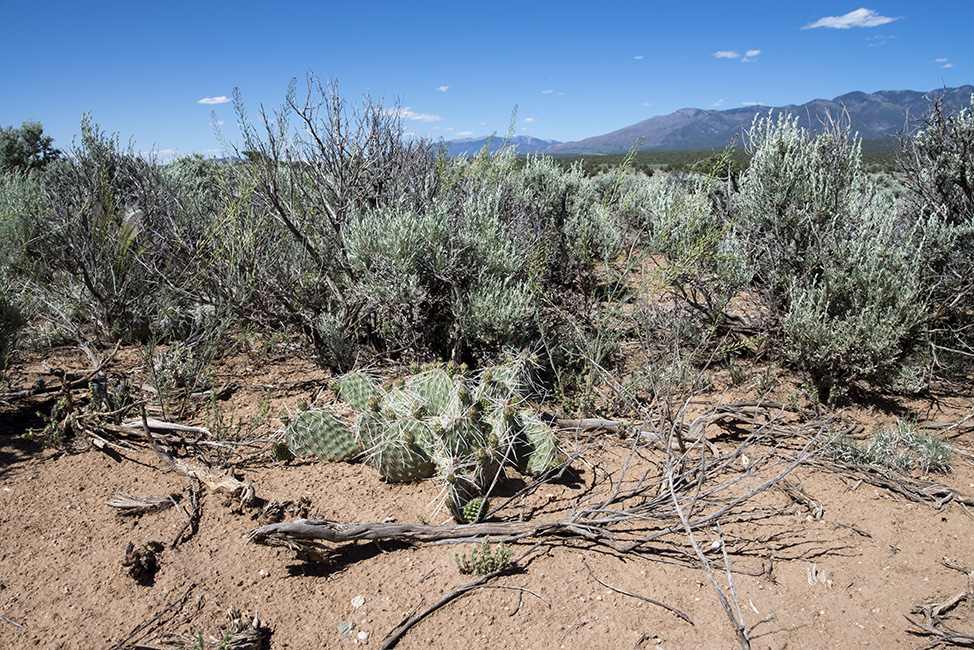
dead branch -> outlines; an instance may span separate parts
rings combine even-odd
[[[117,497],[105,503],[105,505],[116,509],[116,514],[121,516],[138,515],[165,509],[175,505],[176,501],[180,495],[176,492],[162,497],[146,496],[142,496],[124,493],[120,493]]]
[[[92,361],[94,368],[78,379],[70,382],[66,381],[65,373],[61,371],[50,370],[62,381],[61,385],[53,385],[41,386],[29,389],[4,393],[0,393],[0,399],[9,399],[39,395],[67,390],[87,387],[90,381],[117,355],[120,345],[119,341],[112,352],[99,362],[95,360],[89,349],[87,353]]]
[[[668,471],[669,478],[668,488],[678,515],[691,545],[696,553],[701,565],[711,582],[721,604],[730,620],[738,641],[744,650],[751,650],[747,630],[743,624],[743,620],[737,619],[723,591],[720,587],[713,573],[710,563],[697,543],[694,537],[691,525],[680,506],[680,501],[674,489],[672,472]]]
[[[487,536],[496,541],[507,541],[529,537],[569,533],[578,525],[571,521],[543,522],[494,522],[444,526],[376,522],[372,523],[346,524],[325,520],[301,520],[271,524],[250,531],[250,540],[258,544],[287,546],[293,541],[324,541],[339,544],[362,540],[394,540],[415,543],[438,543],[462,541],[478,542]]]
[[[121,650],[124,648],[130,648],[128,642],[147,629],[153,626],[166,614],[178,612],[185,603],[191,591],[196,587],[196,583],[191,583],[182,595],[148,621],[139,625],[127,636],[110,649],[113,650]]]
[[[952,501],[968,506],[974,506],[974,499],[963,496],[953,488],[938,482],[915,478],[903,473],[876,466],[848,463],[838,460],[819,457],[808,460],[810,466],[834,472],[843,476],[879,487],[900,495],[911,501],[926,504],[938,509]]]
[[[472,581],[456,589],[443,597],[422,611],[401,622],[394,630],[389,633],[379,650],[386,650],[394,647],[407,631],[431,613],[460,596],[479,587],[485,586],[493,578],[516,569],[519,563],[537,547],[533,547],[510,563],[494,571]]]
[[[596,576],[587,563],[583,559],[583,563],[592,578],[601,585],[617,593],[648,602],[655,605],[663,608],[673,613],[690,624],[695,625],[687,614],[676,608],[660,601],[644,596],[632,593],[618,588],[608,584],[603,581]]]

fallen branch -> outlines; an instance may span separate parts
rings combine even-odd
[[[110,650],[119,650],[132,647],[127,645],[129,641],[158,622],[167,613],[179,611],[185,603],[191,591],[196,587],[196,583],[191,583],[180,597],[162,610],[148,621],[139,625],[126,637],[113,646]]]
[[[162,510],[175,505],[176,501],[179,497],[179,493],[174,493],[161,497],[132,495],[132,494],[120,493],[117,497],[105,503],[105,505],[116,509],[116,514],[121,516],[134,515],[138,515],[150,512]]]
[[[117,354],[120,346],[119,341],[112,352],[103,359],[100,363],[96,363],[90,350],[86,350],[95,367],[77,380],[67,382],[64,371],[50,371],[62,381],[59,385],[47,385],[23,390],[4,393],[0,393],[0,399],[8,399],[32,396],[87,387],[89,383]]]
[[[644,601],[663,608],[673,613],[690,624],[695,625],[687,614],[676,608],[660,601],[644,596],[625,591],[608,584],[598,578],[584,560],[583,563],[592,578],[601,585],[617,593]]]
[[[253,543],[271,545],[296,541],[324,541],[339,544],[362,540],[394,540],[415,543],[428,543],[466,541],[478,541],[487,536],[497,541],[502,541],[569,532],[578,525],[571,521],[543,522],[494,522],[443,526],[376,522],[372,523],[342,524],[333,521],[300,519],[296,521],[271,524],[252,530],[249,536]]]
[[[387,650],[394,647],[405,634],[410,629],[431,613],[460,596],[479,587],[486,586],[487,582],[495,577],[509,572],[517,568],[518,563],[537,547],[532,547],[512,562],[494,571],[472,581],[456,589],[443,597],[422,611],[403,621],[389,633],[379,650]]]

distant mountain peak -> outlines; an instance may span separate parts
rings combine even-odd
[[[525,136],[511,138],[520,154],[572,155],[625,153],[642,138],[641,150],[723,149],[749,128],[756,116],[770,113],[795,115],[801,128],[817,131],[829,116],[847,119],[853,132],[867,140],[893,138],[899,133],[910,129],[917,119],[930,110],[930,98],[942,97],[946,107],[952,111],[969,107],[974,86],[966,85],[957,88],[936,89],[928,92],[905,90],[886,90],[869,93],[854,90],[829,100],[815,99],[802,104],[774,107],[754,105],[718,110],[682,108],[668,115],[656,116],[606,134],[566,143],[558,143]],[[477,155],[489,137],[447,142],[450,155]],[[495,136],[493,146],[499,147],[504,139]]]

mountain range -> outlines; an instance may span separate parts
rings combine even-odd
[[[756,116],[788,114],[796,117],[800,127],[817,133],[829,119],[837,119],[846,124],[864,140],[894,139],[898,134],[916,129],[917,119],[930,110],[932,98],[942,98],[945,108],[954,111],[970,108],[974,85],[965,85],[960,87],[923,92],[907,90],[880,91],[871,93],[851,92],[830,100],[816,99],[804,104],[773,107],[756,105],[724,110],[682,109],[668,115],[654,117],[606,134],[563,143],[522,136],[511,137],[510,143],[517,145],[518,154],[569,155],[592,155],[625,153],[642,140],[639,150],[723,149],[734,141],[740,142],[743,134],[751,125]],[[450,156],[475,155],[490,141],[493,150],[501,146],[505,138],[482,137],[446,142]]]

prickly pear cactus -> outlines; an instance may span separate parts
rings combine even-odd
[[[445,371],[440,369],[434,369],[412,376],[407,382],[408,389],[416,396],[417,400],[424,404],[430,416],[445,416],[449,406],[453,389],[453,381]]]
[[[360,453],[361,449],[355,435],[348,427],[329,412],[322,409],[315,409],[302,412],[288,422],[285,432],[285,438],[288,448],[296,454],[310,453],[325,461],[334,462],[350,460]]]
[[[486,501],[472,482],[461,476],[451,476],[447,480],[447,493],[446,506],[457,523],[472,523],[478,520],[486,510]],[[476,517],[469,516],[474,508],[476,508]],[[468,508],[474,501],[479,503]]]
[[[389,482],[415,481],[433,477],[445,484],[447,508],[459,523],[479,521],[487,510],[487,498],[506,477],[504,465],[514,466],[523,474],[537,476],[560,464],[555,434],[534,412],[521,408],[534,388],[535,359],[521,354],[494,368],[488,369],[477,379],[471,377],[466,368],[454,365],[415,367],[406,381],[388,382],[383,389],[364,373],[349,373],[335,382],[335,390],[358,414],[353,427],[347,427],[331,415],[301,415],[288,425],[288,442],[296,451],[307,450],[331,461],[360,454]]]
[[[371,399],[379,399],[381,395],[378,385],[370,378],[362,373],[348,373],[339,379],[339,392],[342,399],[358,411],[365,411]]]
[[[526,409],[518,412],[519,430],[513,445],[514,456],[513,461],[518,470],[523,474],[537,476],[560,464],[556,446],[557,442],[553,431],[531,411]]]
[[[385,480],[392,482],[412,482],[432,477],[435,473],[436,467],[429,454],[420,443],[425,440],[428,434],[423,423],[419,421],[403,421],[395,424],[386,435],[371,451],[366,463],[375,468]]]

